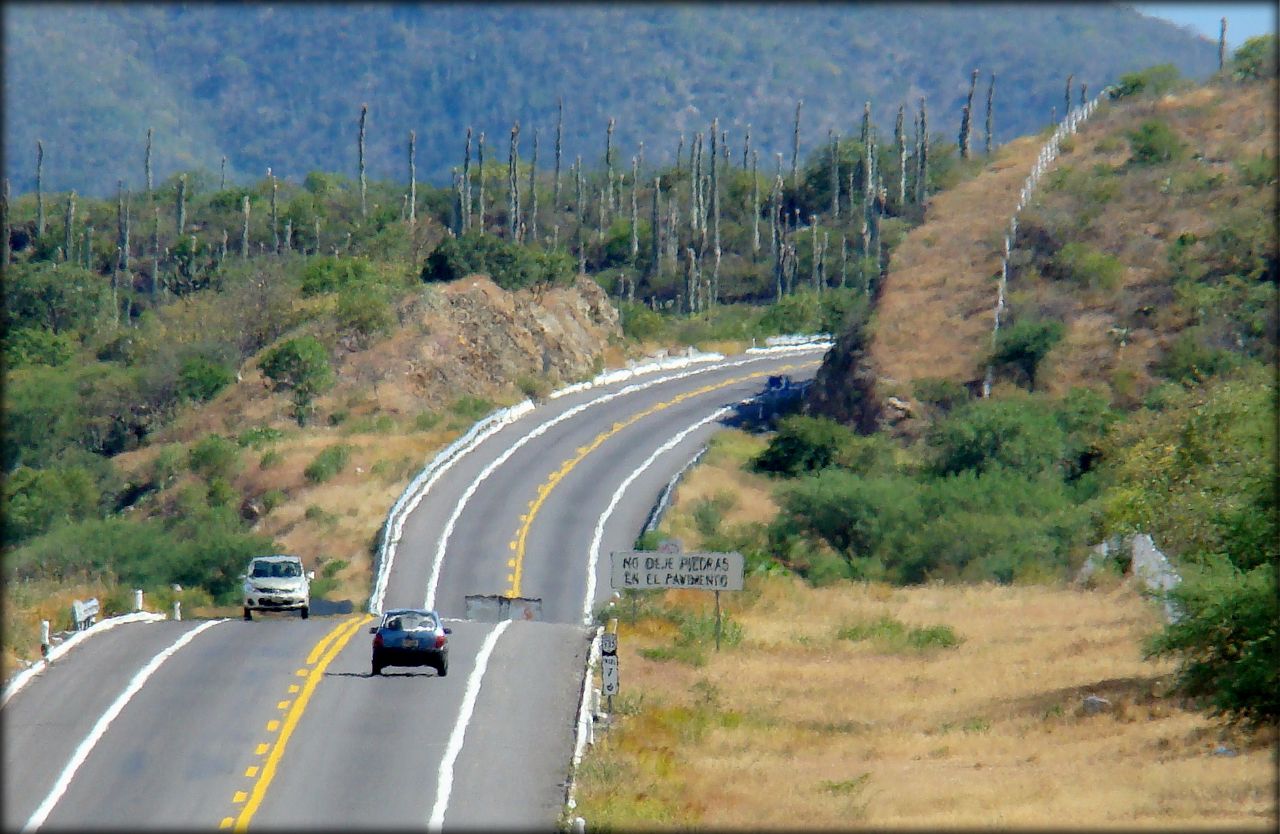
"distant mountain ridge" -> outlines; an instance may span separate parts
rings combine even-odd
[[[927,98],[930,132],[955,136],[973,69],[981,69],[975,101],[975,140],[981,145],[989,74],[996,73],[994,132],[997,143],[1040,128],[1063,109],[1067,74],[1096,92],[1122,73],[1169,61],[1194,78],[1216,70],[1216,44],[1121,5],[632,5],[214,5],[5,4],[5,172],[16,195],[35,189],[35,141],[44,143],[43,188],[104,196],[121,180],[132,189],[143,188],[146,130],[154,127],[153,171],[156,184],[182,170],[204,170],[206,186],[216,187],[224,154],[229,182],[259,179],[270,166],[277,175],[297,181],[314,169],[357,177],[357,124],[362,103],[369,105],[366,154],[368,178],[408,181],[408,131],[415,130],[419,180],[444,185],[462,160],[466,128],[486,133],[486,162],[495,173],[506,164],[510,126],[519,120],[521,160],[530,160],[536,128],[540,170],[553,167],[558,97],[564,102],[563,174],[577,155],[591,168],[604,162],[606,124],[614,117],[614,169],[627,172],[642,140],[645,165],[671,164],[682,132],[686,156],[694,135],[718,116],[734,160],[741,163],[746,129],[766,171],[790,166],[796,103],[801,99],[800,158],[826,143],[829,131],[853,135],[868,99],[881,136],[890,135],[898,106],[907,105],[908,133],[921,95]]]

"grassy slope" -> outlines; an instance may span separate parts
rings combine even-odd
[[[1105,105],[1062,150],[1055,171],[1087,178],[1107,195],[1069,234],[1120,259],[1125,271],[1116,291],[1087,291],[1043,278],[1032,269],[1014,270],[1009,283],[1010,313],[1047,316],[1067,323],[1065,340],[1046,357],[1038,381],[1042,389],[1059,394],[1076,385],[1094,385],[1111,391],[1116,405],[1133,406],[1155,383],[1150,367],[1192,320],[1169,313],[1168,243],[1187,231],[1204,238],[1235,212],[1275,213],[1275,191],[1248,187],[1234,172],[1235,163],[1274,150],[1275,83],[1222,88],[1203,87],[1163,98]],[[879,307],[870,353],[879,370],[883,395],[910,396],[912,380],[937,376],[964,382],[981,378],[990,341],[1002,239],[1019,191],[1044,138],[1024,137],[1003,147],[983,175],[933,199],[926,223],[909,233],[893,257]],[[1187,159],[1171,167],[1125,168],[1130,153],[1126,133],[1153,116],[1167,121],[1187,146]],[[1073,209],[1046,174],[1026,214]],[[1097,185],[1099,166],[1109,171],[1113,186]],[[1128,333],[1122,345],[1116,338],[1121,329]]]
[[[711,595],[687,591],[652,593],[639,602],[636,622],[626,601],[619,607],[621,694],[615,701],[614,723],[586,757],[578,778],[577,811],[591,827],[637,828],[718,827],[749,830],[912,826],[926,830],[962,826],[1129,828],[1239,827],[1262,830],[1275,827],[1274,748],[1266,737],[1248,741],[1226,734],[1201,713],[1158,696],[1168,688],[1171,663],[1143,661],[1140,642],[1160,625],[1156,608],[1114,577],[1093,590],[1048,586],[892,587],[844,582],[817,589],[786,576],[752,576],[743,592],[722,595],[722,604],[742,636],[716,655],[706,623],[713,611]],[[746,485],[742,498],[725,519],[763,520],[768,485],[738,468],[763,440],[727,431],[680,489],[662,531],[680,536],[688,550],[701,546],[691,511],[698,500]],[[912,649],[893,639],[849,640],[836,636],[840,628],[887,616],[912,627],[947,626],[962,640],[955,648]],[[1089,693],[1111,701],[1109,713],[1087,717],[1079,707]],[[1220,742],[1237,751],[1235,756],[1213,755]],[[701,617],[701,630],[679,624]]]

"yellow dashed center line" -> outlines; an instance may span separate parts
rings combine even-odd
[[[245,831],[252,817],[259,807],[273,778],[288,741],[314,691],[330,663],[362,625],[372,619],[369,614],[354,617],[337,625],[320,640],[308,655],[308,667],[296,671],[295,676],[307,679],[301,684],[289,684],[287,692],[298,697],[277,702],[277,709],[287,711],[283,720],[273,719],[266,723],[267,733],[280,733],[273,746],[270,742],[258,743],[255,748],[255,756],[267,756],[261,766],[254,764],[245,770],[245,777],[255,781],[248,791],[236,790],[232,799],[233,804],[244,806],[236,817],[224,817],[219,824],[220,829],[233,828],[237,831]]]
[[[537,497],[529,503],[529,512],[521,517],[521,524],[513,542],[515,553],[513,571],[507,578],[511,584],[507,592],[508,596],[515,597],[520,596],[523,565],[529,531],[537,514],[553,490],[574,467],[609,438],[640,420],[691,398],[752,379],[784,372],[799,366],[795,365],[787,365],[767,371],[760,371],[705,386],[682,394],[637,413],[624,421],[614,423],[610,429],[601,433],[590,443],[577,449],[574,457],[568,459],[537,488]]]

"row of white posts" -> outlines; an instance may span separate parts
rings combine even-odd
[[[1003,250],[992,334],[992,349],[994,350],[1005,306],[1009,258],[1012,244],[1016,238],[1018,214],[1028,203],[1043,174],[1048,171],[1056,161],[1063,137],[1073,136],[1084,122],[1096,109],[1102,100],[1110,95],[1112,88],[1107,87],[1089,102],[1071,110],[1058,125],[1050,138],[1041,149],[1033,168],[1022,187],[1017,205],[1010,219],[1008,228],[1003,241]],[[993,367],[989,362],[985,372],[982,391],[983,398],[989,398],[993,377]]]
[[[100,604],[96,597],[85,601],[73,600],[72,607],[73,628],[77,631],[85,630],[96,621],[100,608]],[[49,620],[41,620],[41,648],[42,656],[47,658],[52,644],[52,638]],[[138,612],[143,611],[143,591],[135,588],[133,611]],[[173,618],[176,622],[181,620],[181,603],[178,599],[173,601]]]

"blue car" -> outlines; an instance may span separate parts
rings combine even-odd
[[[386,666],[426,666],[434,668],[440,677],[446,676],[448,668],[448,636],[452,630],[444,626],[436,611],[421,609],[393,609],[384,613],[381,622],[369,630],[374,636],[372,644],[372,675],[380,675]]]

